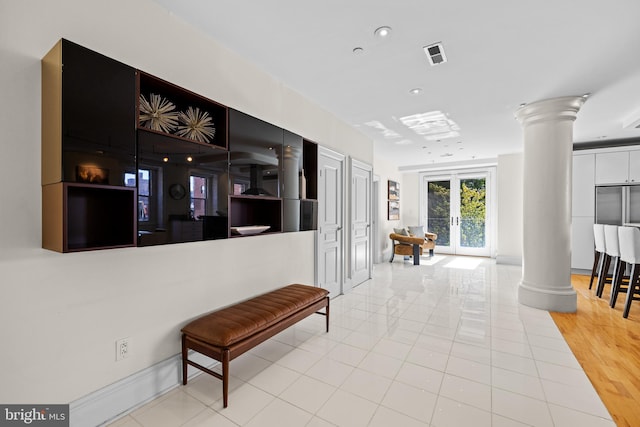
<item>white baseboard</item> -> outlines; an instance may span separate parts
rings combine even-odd
[[[128,413],[174,388],[182,383],[182,369],[181,354],[172,357],[94,392],[75,401],[70,403],[70,427],[100,426]],[[211,368],[218,363],[198,353],[190,353],[189,358],[199,364]],[[201,371],[189,365],[188,378],[201,374]]]
[[[521,266],[522,264],[522,257],[520,256],[513,256],[497,255],[496,258],[496,264],[516,265]]]

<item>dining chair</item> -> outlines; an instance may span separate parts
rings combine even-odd
[[[601,268],[602,256],[605,252],[605,247],[604,224],[594,224],[593,226],[595,247],[594,252],[594,259],[589,287],[589,289],[593,289],[592,288],[595,277],[600,277],[599,273]]]
[[[598,278],[598,285],[596,291],[596,295],[600,298],[602,297],[604,286],[610,283],[612,286],[612,293],[616,284],[620,279],[619,274],[620,276],[621,271],[619,245],[618,226],[614,225],[604,225],[603,227],[605,240],[605,254],[601,271]],[[611,275],[607,275],[611,265],[613,265],[613,270]]]
[[[632,301],[640,299],[640,290],[638,287],[638,279],[640,275],[640,229],[636,227],[623,226],[618,228],[619,237],[620,257],[622,261],[631,266],[631,272],[629,278],[629,282],[623,315],[624,319],[628,317]]]

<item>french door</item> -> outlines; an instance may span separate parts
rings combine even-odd
[[[427,230],[438,234],[435,252],[453,254],[466,255],[489,256],[490,252],[488,225],[488,212],[489,208],[487,191],[490,187],[488,183],[489,175],[487,172],[465,173],[424,177],[424,187],[426,194],[425,224]]]

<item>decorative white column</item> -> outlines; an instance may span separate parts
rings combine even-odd
[[[522,125],[524,134],[523,218],[523,276],[518,291],[518,301],[525,305],[546,310],[564,312],[575,312],[577,308],[577,295],[571,284],[571,207],[573,123],[586,98],[581,96],[571,96],[543,100],[524,105],[516,111],[516,116]]]

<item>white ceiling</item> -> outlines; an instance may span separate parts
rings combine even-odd
[[[374,139],[376,156],[382,156],[405,170],[424,167],[435,163],[476,161],[522,150],[522,132],[513,114],[521,104],[559,96],[591,94],[579,113],[574,130],[575,143],[640,138],[640,128],[623,128],[624,123],[640,119],[640,0],[483,0],[449,0],[436,2],[425,0],[330,0],[314,1],[292,0],[154,0],[175,15],[199,28],[224,45]],[[459,136],[430,142],[403,124],[400,117],[440,110],[459,126]],[[422,47],[441,41],[449,62],[431,67]],[[383,40],[374,37],[374,30],[381,26],[392,27],[391,36]],[[408,92],[417,86],[423,91],[414,96]],[[359,56],[352,52],[357,46],[364,50]],[[377,128],[366,123],[380,123]]]

